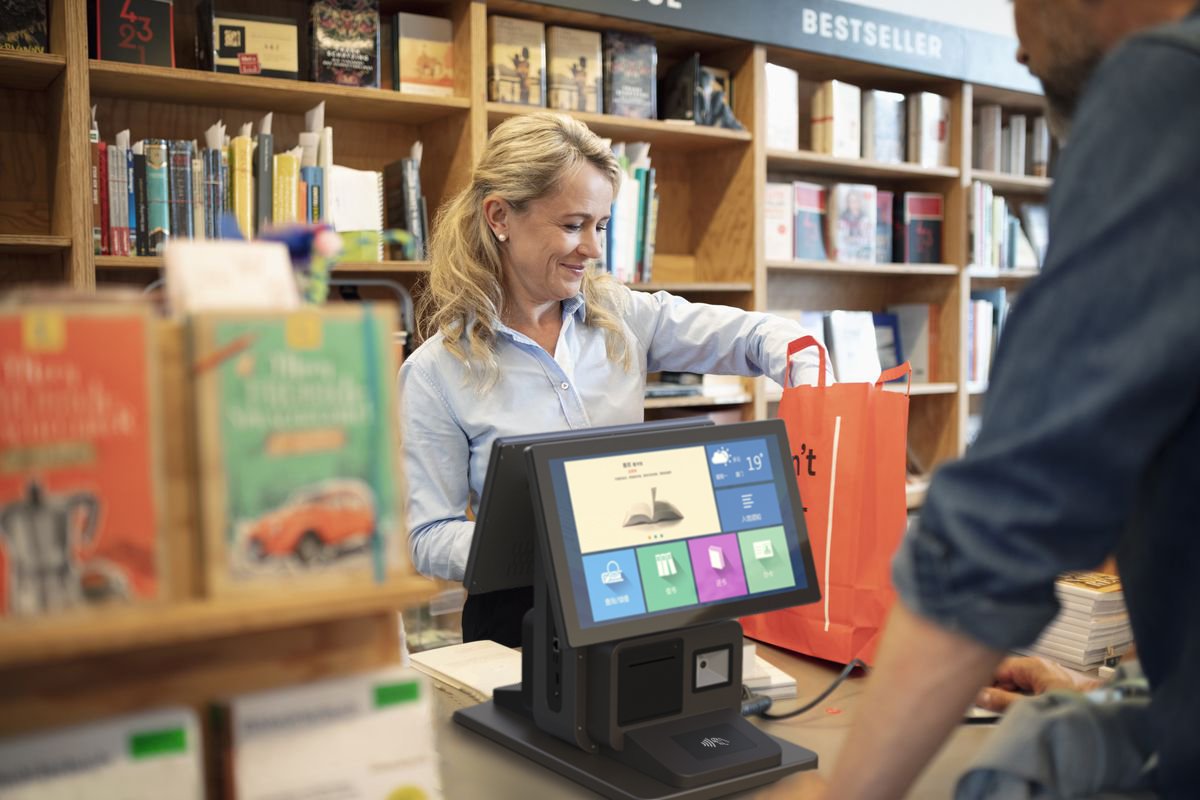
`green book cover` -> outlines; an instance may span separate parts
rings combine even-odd
[[[193,321],[193,372],[196,382],[198,428],[208,584],[214,592],[275,580],[361,581],[365,574],[381,580],[401,562],[402,495],[398,483],[398,436],[393,383],[396,370],[389,339],[396,326],[395,310],[389,306],[351,305],[337,308],[286,313],[227,313],[199,315]]]

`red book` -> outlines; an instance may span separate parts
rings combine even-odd
[[[896,194],[896,213],[895,228],[897,241],[895,250],[902,263],[942,263],[942,230],[944,215],[944,198],[942,194],[906,192]]]
[[[101,140],[98,144],[98,172],[99,194],[99,224],[101,235],[101,255],[107,255],[112,254],[111,241],[111,227],[109,223],[109,210],[108,161],[107,144]]]

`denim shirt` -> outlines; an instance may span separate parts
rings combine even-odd
[[[586,309],[581,295],[562,303],[563,324],[553,356],[526,336],[501,324],[496,342],[500,381],[485,394],[468,381],[465,367],[445,347],[441,333],[424,342],[403,365],[399,376],[404,460],[409,489],[408,521],[413,565],[425,575],[462,581],[475,524],[466,517],[467,504],[477,511],[493,442],[497,437],[643,421],[646,371],[682,371],[749,376],[767,375],[778,382],[783,381],[788,343],[805,332],[795,323],[773,316],[728,307],[693,303],[665,292],[650,294],[623,289],[627,311],[623,319],[632,357],[629,371],[607,360],[603,330],[585,325]],[[815,383],[818,368],[815,352],[808,349],[793,358],[792,380],[796,383]]]
[[[1062,571],[1093,568],[1115,552],[1142,666],[1152,687],[1155,746],[1160,756],[1160,789],[1167,797],[1193,797],[1200,784],[1200,397],[1200,14],[1194,12],[1186,21],[1137,36],[1109,55],[1090,81],[1061,159],[1050,201],[1051,244],[1043,272],[1020,294],[998,347],[979,438],[962,459],[935,474],[919,524],[904,541],[894,564],[895,583],[905,603],[917,613],[999,650],[1029,644],[1057,612],[1053,581]]]

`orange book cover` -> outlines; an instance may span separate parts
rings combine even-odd
[[[29,305],[0,313],[0,617],[30,617],[95,606],[157,598],[161,587],[159,522],[161,518],[153,325],[150,309],[76,305],[60,307]]]

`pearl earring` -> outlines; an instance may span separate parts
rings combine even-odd
[[[499,232],[496,236],[498,241],[502,243],[507,241],[507,235]]]

